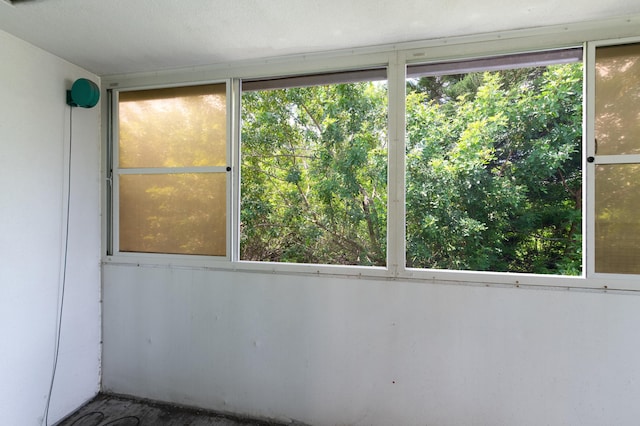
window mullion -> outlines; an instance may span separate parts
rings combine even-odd
[[[595,46],[591,43],[585,43],[584,64],[583,79],[584,77],[583,94],[583,121],[584,125],[583,148],[583,152],[587,152],[583,157],[583,192],[585,196],[583,200],[583,206],[584,210],[583,219],[583,232],[586,238],[583,239],[583,274],[588,277],[595,272],[595,163],[584,163],[584,157],[588,158],[595,156],[595,126],[594,124],[595,116]]]
[[[388,159],[388,206],[387,229],[387,266],[391,274],[396,276],[404,271],[406,263],[405,234],[405,141],[405,62],[399,60],[399,55],[395,54],[389,62],[388,75],[388,136],[389,140]]]
[[[228,210],[227,208],[228,234],[227,244],[228,252],[227,258],[233,262],[237,262],[239,258],[240,228],[240,130],[241,122],[240,118],[241,104],[241,80],[237,79],[232,79],[228,85],[228,94],[229,128],[227,133],[229,137],[228,147],[229,163],[231,166],[231,172],[228,178]]]
[[[107,192],[107,230],[106,234],[107,238],[107,254],[112,255],[119,252],[119,214],[119,179],[117,174],[119,166],[119,153],[118,140],[119,128],[118,119],[119,91],[109,91],[109,98],[108,96],[109,131],[107,145]]]

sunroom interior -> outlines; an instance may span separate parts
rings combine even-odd
[[[0,130],[3,241],[0,259],[0,378],[0,425],[54,425],[101,392],[246,416],[316,425],[633,425],[640,416],[640,292],[640,224],[635,186],[640,170],[640,4],[630,0],[560,2],[545,1],[277,1],[104,2],[97,0],[0,0],[1,87]],[[192,116],[182,121],[213,136],[191,149],[186,138],[171,142],[178,121],[144,114],[171,109],[170,100],[202,97],[206,126]],[[456,170],[486,171],[485,180],[461,181],[456,198],[439,182],[419,186],[417,181]],[[516,182],[548,168],[539,194],[562,193],[540,213],[531,212],[535,188]],[[70,105],[67,97],[79,79],[100,96],[95,105]],[[523,124],[507,136],[498,124],[510,120],[509,109],[538,119],[540,131]],[[334,163],[307,144],[293,157],[293,139],[319,144],[331,136]],[[469,163],[454,163],[484,137],[499,141]],[[479,108],[482,100],[493,114],[464,124],[446,117]],[[455,147],[438,157],[423,157],[440,139],[459,131]],[[543,151],[560,166],[529,154],[534,148],[569,140],[568,151]],[[544,217],[545,227],[524,231],[532,221],[505,214],[507,207]],[[504,148],[506,141],[527,134],[538,138],[520,151]],[[349,171],[358,182],[353,191],[358,203],[343,201]],[[473,94],[460,95],[452,86],[477,77]],[[466,218],[456,228],[435,214],[439,210]],[[493,207],[486,224],[467,213]],[[486,194],[482,181],[501,189],[499,198]],[[312,119],[322,109],[336,112],[321,123]],[[437,115],[440,121],[428,132],[423,118]],[[373,143],[364,154],[339,150]],[[543,103],[560,92],[566,109],[558,113],[559,100]],[[510,230],[495,238],[491,222]],[[525,95],[541,109],[525,110]],[[517,76],[510,87],[497,75]],[[511,167],[526,150],[530,160]],[[159,141],[148,145],[144,136],[154,133]],[[533,245],[538,257],[522,254]],[[556,251],[567,255],[550,262]]]

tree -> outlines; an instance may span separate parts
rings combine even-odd
[[[581,63],[546,67],[471,74],[410,83],[407,104],[407,259],[409,267],[418,267],[544,273],[578,274],[581,270],[581,102],[582,84]]]
[[[406,222],[408,267],[543,273],[578,274],[581,270],[581,180],[582,64],[565,65],[433,77],[407,81]],[[384,265],[386,250],[386,85],[368,82],[249,92],[243,93],[241,220],[241,259],[312,263]]]
[[[363,82],[248,92],[243,93],[242,112],[241,259],[333,264],[384,265],[386,260],[386,139],[386,84]]]

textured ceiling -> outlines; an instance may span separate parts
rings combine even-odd
[[[436,38],[604,19],[640,13],[639,0],[322,0],[27,0],[12,5],[0,0],[0,29],[12,34],[69,61],[101,75],[158,70],[252,59]]]

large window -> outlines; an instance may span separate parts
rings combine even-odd
[[[243,82],[242,94],[240,259],[258,261],[382,266],[386,264],[387,170],[387,98],[386,69]]]
[[[582,49],[536,53],[470,61],[409,66],[407,83],[406,206],[406,255],[408,267],[577,275],[582,272],[582,167]]]
[[[189,87],[112,89],[112,155],[107,163],[111,179],[110,253],[191,255],[190,264],[207,265],[210,259],[242,263],[242,268],[358,274],[389,278],[485,279],[489,274],[451,272],[462,271],[517,273],[536,284],[576,281],[566,277],[534,277],[529,274],[587,276],[586,286],[601,286],[604,280],[624,280],[624,274],[640,274],[640,119],[640,44],[637,40],[586,43],[586,67],[582,47],[417,63],[439,48],[366,56],[353,62],[346,71],[259,78],[262,69],[243,70],[242,74],[253,78],[229,78],[226,83],[193,85]],[[504,273],[491,279],[509,283],[525,278]],[[185,261],[163,256],[145,256],[162,262]],[[283,70],[281,64],[268,69],[267,76]],[[352,58],[341,58],[335,64],[351,63]],[[306,64],[298,64],[297,69],[312,69]],[[336,265],[377,268],[340,268]]]
[[[226,83],[200,86],[120,92],[118,106],[118,136],[116,174],[118,196],[119,252],[188,254],[225,256],[227,244],[226,205],[227,193],[226,176],[227,154]]]

